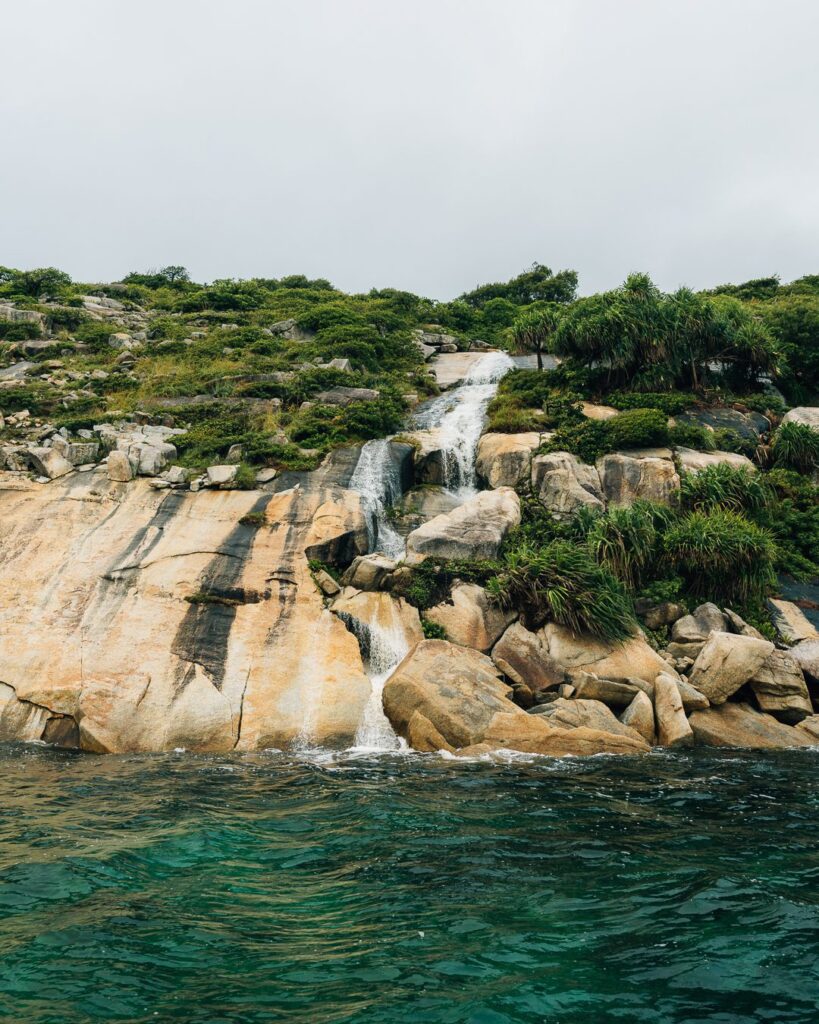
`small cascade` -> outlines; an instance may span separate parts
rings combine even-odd
[[[403,495],[399,472],[394,460],[389,439],[370,440],[362,447],[358,462],[349,483],[350,489],[357,491],[362,497],[368,523],[369,551],[379,550],[390,558],[401,558],[404,553],[404,542],[388,519],[387,509]]]
[[[358,750],[379,751],[396,751],[406,746],[394,731],[383,710],[382,696],[385,683],[409,650],[410,646],[405,627],[391,598],[387,598],[381,605],[375,618],[367,624],[351,616],[343,616],[347,627],[357,638],[361,649],[366,671],[371,681],[372,690],[356,734],[354,746]]]
[[[506,353],[492,352],[480,359],[470,371],[463,384],[432,402],[416,417],[415,424],[420,429],[438,429],[446,455],[444,470],[444,486],[465,500],[477,492],[477,481],[475,465],[477,447],[485,422],[487,406],[496,393],[498,381],[514,366],[513,361]]]

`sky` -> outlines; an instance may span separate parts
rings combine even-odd
[[[130,271],[182,263],[196,280],[305,273],[352,292],[392,286],[445,300],[486,281],[507,280],[534,262],[579,271],[581,293],[614,287],[634,270],[647,270],[662,288],[701,287],[779,273],[784,280],[819,271],[819,133],[817,129],[819,4],[813,0],[202,0],[29,0],[3,4],[0,70],[0,264],[22,268],[55,265],[83,281],[117,280]]]

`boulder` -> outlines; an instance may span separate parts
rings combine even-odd
[[[759,639],[765,639],[761,633],[754,627],[749,624],[740,616],[729,608],[725,608],[724,614],[727,624],[729,630],[740,635],[755,637]]]
[[[239,468],[238,465],[215,465],[207,468],[206,473],[206,486],[214,488],[227,488],[231,487],[237,476]]]
[[[658,741],[660,746],[671,747],[690,746],[693,742],[693,731],[686,717],[681,695],[675,678],[668,674],[660,673],[654,682],[654,708]]]
[[[418,610],[403,599],[394,597],[387,593],[358,591],[346,586],[332,602],[331,611],[340,617],[357,638],[363,655],[378,672],[395,663],[397,653],[408,650],[424,638]]]
[[[640,734],[647,743],[653,745],[656,739],[655,730],[654,708],[650,698],[644,691],[637,691],[631,702],[620,717],[620,721],[626,726]]]
[[[133,480],[134,474],[130,461],[125,453],[118,450],[114,450],[109,453],[106,460],[108,477],[111,481],[118,482],[127,482]]]
[[[602,457],[596,463],[603,493],[607,501],[617,505],[629,506],[638,500],[648,500],[659,504],[670,505],[676,500],[680,486],[680,478],[672,461],[659,458],[639,458],[626,454],[611,454]]]
[[[768,604],[774,626],[781,638],[788,644],[795,644],[805,640],[819,640],[819,632],[796,605],[789,601],[769,599]]]
[[[342,583],[346,586],[351,586],[359,590],[374,591],[382,589],[384,583],[387,578],[396,568],[396,562],[380,553],[357,556],[342,576]]]
[[[450,602],[443,603],[428,609],[425,613],[426,618],[444,629],[448,640],[459,645],[476,649],[485,653],[489,651],[501,635],[516,617],[516,613],[491,604],[484,589],[476,584],[456,582],[452,587]]]
[[[347,406],[359,402],[368,402],[377,400],[380,396],[380,392],[376,389],[339,386],[325,391],[316,393],[312,399],[313,403],[330,405]]]
[[[0,381],[14,381],[23,380],[25,376],[37,367],[37,364],[29,361],[19,361],[7,367],[0,369]]]
[[[535,456],[532,461],[531,479],[533,488],[541,503],[554,514],[558,516],[570,515],[583,506],[601,510],[605,508],[598,469],[580,462],[572,453],[559,452]]]
[[[762,711],[773,715],[787,724],[796,724],[814,713],[807,686],[799,663],[789,652],[774,650],[757,669],[748,682]]]
[[[695,473],[710,466],[724,464],[739,469],[747,469],[754,472],[756,468],[748,457],[739,454],[721,451],[701,452],[683,447],[677,447],[676,452],[682,471],[690,473]]]
[[[595,404],[584,401],[581,406],[581,413],[587,418],[599,421],[605,421],[613,418],[618,415],[618,411],[612,407],[604,405]]]
[[[819,431],[819,407],[795,407],[787,412],[782,419],[782,423],[794,422],[809,426]]]
[[[314,336],[314,332],[303,329],[299,326],[295,318],[289,318],[270,325],[268,329],[271,334],[286,340],[299,341],[310,341]]]
[[[33,447],[26,450],[26,455],[31,466],[38,475],[46,477],[50,480],[56,479],[70,473],[75,467],[54,448],[47,448]]]
[[[688,713],[697,710],[701,710],[710,706],[710,701],[704,694],[684,678],[678,678],[676,681],[683,703],[684,710]]]
[[[367,519],[362,508],[360,494],[347,490],[327,494],[323,491],[319,496],[325,498],[315,511],[305,538],[304,554],[309,559],[340,566],[348,566],[357,555],[365,554],[368,550],[369,540]]]
[[[801,642],[790,649],[790,653],[797,662],[805,675],[814,683],[819,684],[819,640],[812,640],[808,639]]]
[[[385,685],[383,693],[384,710],[397,733],[418,750],[479,748],[483,750],[512,749],[555,756],[601,752],[636,753],[648,749],[642,739],[585,728],[563,729],[551,726],[542,716],[528,714],[509,700],[510,689],[500,679],[499,671],[489,658],[479,652],[438,640],[425,640],[415,646],[396,669]]]
[[[815,714],[802,720],[796,728],[799,733],[813,745],[819,745],[819,714]]]
[[[508,532],[520,523],[520,501],[513,489],[504,487],[491,491],[480,492],[448,513],[437,516],[409,534],[407,538],[407,562],[417,563],[430,556],[452,559],[491,559],[497,557],[502,543]]]
[[[593,700],[615,708],[625,708],[630,704],[636,694],[640,692],[640,688],[630,683],[601,679],[590,673],[582,671],[568,672],[569,683],[575,687],[575,694],[577,698]]]
[[[692,614],[683,616],[674,623],[671,632],[672,641],[678,643],[690,643],[705,642],[713,631],[725,632],[726,628],[726,620],[720,609],[714,604],[709,602],[698,606]]]
[[[341,588],[334,578],[323,568],[314,573],[314,579],[317,585],[324,594],[329,597],[334,597],[340,593]]]
[[[567,699],[559,697],[552,702],[534,707],[527,713],[546,719],[550,724],[571,729],[583,727],[617,735],[626,736],[639,742],[646,739],[639,731],[620,721],[604,703],[593,699]]]
[[[633,678],[640,678],[652,684],[659,672],[668,671],[668,666],[664,659],[640,637],[633,637],[623,643],[607,642],[583,635],[577,635],[567,628],[554,623],[549,623],[540,630],[552,659],[566,670],[579,669],[605,679],[628,682],[633,685]]]
[[[477,451],[476,466],[478,476],[492,488],[503,486],[514,487],[529,476],[533,453],[541,443],[541,434],[534,432],[514,434],[492,433],[483,434],[479,442]]]
[[[767,748],[772,749],[813,745],[807,731],[783,724],[770,715],[762,713],[743,703],[729,703],[692,713],[689,720],[697,745],[728,747]]]
[[[704,426],[712,430],[729,429],[734,431],[744,438],[754,441],[758,441],[761,434],[769,432],[771,424],[765,416],[755,412],[744,413],[737,410],[726,408],[710,408],[712,409],[692,410],[674,417],[676,423],[683,424],[690,423]]]
[[[50,445],[74,466],[96,462],[99,450],[99,442],[70,442],[59,434],[55,434]]]
[[[548,642],[541,631],[533,632],[528,630],[519,622],[515,622],[505,631],[492,650],[491,657],[496,666],[514,683],[525,685],[533,692],[563,683],[565,675],[564,669],[550,656]]]
[[[710,636],[696,659],[689,676],[689,682],[706,696],[712,704],[722,704],[754,675],[774,649],[774,645],[770,641],[718,631],[714,631]]]
[[[682,643],[673,641],[668,644],[666,648],[667,654],[672,658],[688,658],[693,662],[699,654],[704,646],[705,640]]]
[[[671,625],[686,614],[686,610],[683,605],[672,602],[664,602],[655,605],[645,601],[638,600],[635,605],[637,611],[648,629],[655,630]]]
[[[447,444],[441,431],[438,427],[400,435],[411,444],[414,450],[413,460],[414,470],[414,477],[417,483],[439,485],[443,485],[446,479],[447,461]]]

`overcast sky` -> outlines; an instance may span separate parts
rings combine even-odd
[[[394,285],[443,300],[489,280],[507,279],[534,261],[579,270],[582,292],[614,286],[633,270],[648,270],[662,287],[702,286],[779,272],[784,280],[819,271],[819,3],[812,0],[125,0],[25,0],[0,7],[0,264],[22,267],[57,265],[79,280],[114,280],[133,270],[181,262],[197,280],[301,273],[327,277],[347,291]]]

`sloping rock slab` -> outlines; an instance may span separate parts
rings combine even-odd
[[[767,749],[773,749],[813,745],[806,732],[782,723],[771,716],[757,711],[744,703],[730,703],[694,712],[689,720],[697,745]]]

